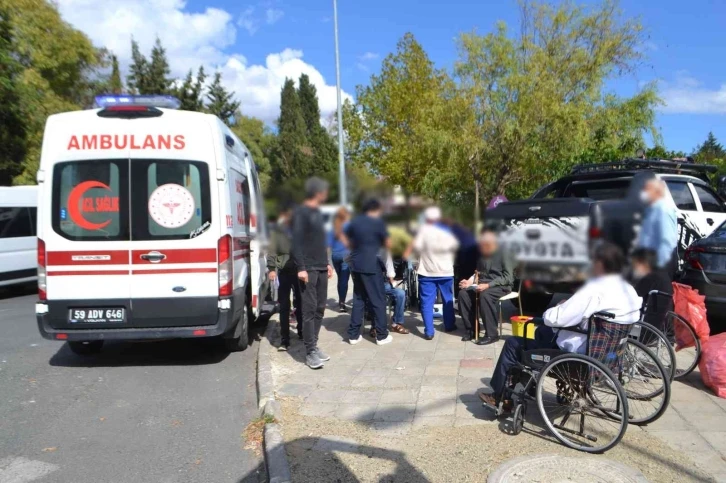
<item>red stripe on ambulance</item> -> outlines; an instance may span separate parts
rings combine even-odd
[[[116,250],[112,251],[55,251],[47,252],[47,266],[78,265],[125,265],[129,263],[129,254],[128,250]]]

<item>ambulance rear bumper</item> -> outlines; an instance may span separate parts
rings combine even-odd
[[[136,340],[213,337],[226,334],[234,329],[235,298],[215,299],[214,305],[206,304],[209,310],[203,312],[189,313],[178,319],[180,325],[173,325],[166,311],[158,318],[146,317],[140,321],[135,321],[131,312],[127,312],[127,322],[122,324],[83,326],[68,324],[66,314],[71,307],[83,306],[83,302],[75,301],[54,301],[36,304],[36,317],[40,334],[44,339],[67,341],[118,340]],[[166,302],[159,305],[169,307]],[[176,300],[177,310],[180,302]]]

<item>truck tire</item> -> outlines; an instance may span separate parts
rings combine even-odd
[[[104,340],[97,340],[93,341],[71,341],[67,343],[71,351],[77,355],[86,356],[98,354],[101,350],[104,344]]]
[[[529,292],[523,289],[520,293],[522,308],[523,312],[528,315],[541,316],[545,310],[549,307],[554,294],[543,292]],[[513,299],[511,303],[518,305],[517,299]]]
[[[245,307],[241,312],[240,319],[235,328],[234,335],[230,338],[225,338],[224,340],[225,348],[230,352],[237,352],[244,351],[249,346],[249,335],[248,331],[249,323],[249,308]]]

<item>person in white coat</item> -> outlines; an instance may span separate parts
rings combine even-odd
[[[521,337],[511,337],[506,340],[496,366],[490,384],[493,394],[480,394],[481,400],[487,405],[498,406],[504,390],[508,371],[518,363],[521,350],[526,346],[527,350],[540,349],[559,349],[567,352],[585,353],[587,336],[583,334],[566,330],[567,327],[576,327],[583,330],[588,328],[589,317],[598,312],[609,312],[615,316],[610,322],[621,324],[632,324],[638,320],[642,301],[633,288],[622,276],[626,261],[622,250],[612,243],[604,242],[595,249],[592,270],[592,278],[571,297],[559,305],[548,309],[543,316],[545,326],[538,327],[534,340],[527,341]]]

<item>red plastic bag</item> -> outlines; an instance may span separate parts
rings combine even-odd
[[[703,382],[707,387],[711,388],[718,397],[726,398],[726,333],[721,333],[710,338],[708,342],[702,345],[702,352],[699,367]]]
[[[708,341],[710,333],[710,327],[707,320],[705,301],[705,296],[699,294],[698,291],[684,284],[673,282],[673,290],[674,312],[690,323],[699,339],[702,346]],[[675,324],[676,351],[696,345],[690,332],[684,328],[682,324]]]

